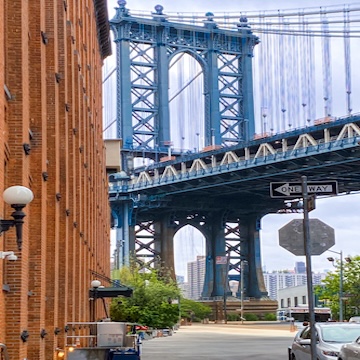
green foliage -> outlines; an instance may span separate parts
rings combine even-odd
[[[258,321],[259,319],[257,315],[255,314],[250,313],[246,313],[245,312],[244,317],[247,321]]]
[[[202,320],[208,318],[212,311],[211,307],[210,307],[199,302],[194,301],[189,299],[181,298],[180,303],[181,314],[181,318],[192,320],[197,320],[195,319]]]
[[[360,313],[360,256],[353,256],[350,263],[343,261],[343,307],[344,319],[349,319],[349,317],[356,315]],[[324,286],[315,286],[315,294],[318,296],[319,300],[323,302],[324,306],[331,307],[333,318],[338,319],[339,317],[339,300],[340,278],[340,261],[338,260],[334,271],[328,273],[326,277],[323,281]]]
[[[230,321],[239,321],[240,319],[240,315],[236,313],[227,313],[227,320]]]
[[[119,276],[120,281],[133,288],[133,296],[129,298],[114,299],[111,304],[110,311],[111,319],[115,321],[130,322],[137,323],[155,328],[164,328],[173,326],[179,320],[179,309],[178,304],[172,304],[171,301],[180,297],[180,292],[175,281],[170,278],[165,270],[161,268],[161,272],[153,269],[143,272],[138,265],[134,263],[128,268],[124,268],[120,271]]]
[[[276,315],[277,314],[271,313],[267,313],[266,315],[265,313],[264,319],[267,321],[275,321],[277,320]]]

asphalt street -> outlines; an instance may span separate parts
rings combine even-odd
[[[296,333],[290,331],[289,324],[263,323],[257,324],[251,323],[243,324],[194,324],[190,326],[183,326],[172,336],[155,338],[151,340],[143,341],[142,360],[179,360],[190,359],[195,360],[199,359],[214,360],[236,360],[249,358],[259,360],[276,360],[287,359],[287,349]]]

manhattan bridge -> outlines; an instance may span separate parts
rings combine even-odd
[[[158,4],[153,11],[133,12],[125,0],[119,0],[110,24],[114,43],[114,57],[104,65],[104,136],[117,161],[109,178],[109,197],[117,244],[117,265],[129,263],[129,254],[133,253],[144,266],[164,266],[174,271],[174,235],[188,224],[201,232],[205,239],[205,280],[202,298],[220,298],[228,289],[228,279],[242,279],[246,297],[260,298],[266,295],[261,266],[260,221],[265,214],[292,211],[296,202],[270,197],[270,182],[298,182],[303,174],[309,181],[334,180],[338,182],[339,193],[350,194],[360,190],[360,71],[360,4],[303,9],[217,14],[211,13],[171,13]]]

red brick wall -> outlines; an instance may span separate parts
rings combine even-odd
[[[5,159],[4,155],[5,151],[5,144],[6,140],[1,134],[4,134],[5,128],[5,94],[3,90],[4,88],[4,62],[5,58],[4,45],[4,1],[0,0],[0,88],[2,92],[0,96],[0,190],[4,189],[4,174],[5,168],[4,163]],[[5,318],[4,304],[5,300],[4,293],[1,289],[0,296],[0,324],[4,324],[0,328],[0,341],[5,338],[5,333],[6,329]],[[0,279],[2,280],[4,277],[4,271],[3,264],[0,259]],[[0,218],[3,218],[3,211],[4,207],[2,201],[0,201]],[[3,246],[3,242],[0,236],[0,251],[4,250]],[[3,281],[1,281],[1,286],[3,285]]]
[[[0,61],[0,88],[7,86],[13,97],[9,101],[5,95],[0,96],[0,195],[7,186],[18,184],[31,188],[34,193],[34,200],[24,210],[27,215],[25,219],[22,250],[18,252],[13,228],[0,236],[0,250],[15,250],[19,259],[15,263],[0,259],[0,281],[9,285],[10,291],[2,291],[0,295],[0,324],[0,342],[6,343],[11,359],[53,359],[55,348],[64,346],[65,326],[68,322],[90,321],[88,292],[92,278],[90,270],[109,276],[110,270],[110,235],[104,148],[102,138],[102,88],[101,69],[102,63],[98,45],[93,0],[41,1],[0,0]],[[11,209],[0,199],[0,217],[10,217]],[[26,329],[30,335],[27,342],[20,340],[20,333]],[[29,155],[24,154],[23,143],[31,144],[31,151]],[[43,338],[39,335],[43,328],[48,334]],[[58,328],[62,331],[55,336],[54,328]],[[40,33],[45,33],[45,44]],[[100,305],[98,316],[103,316]]]

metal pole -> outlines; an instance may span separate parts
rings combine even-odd
[[[93,309],[93,317],[92,321],[95,322],[96,322],[97,310],[97,288],[94,288],[94,292]]]
[[[227,324],[227,307],[226,290],[224,287],[224,300],[223,298],[224,302],[224,323]]]
[[[243,321],[244,317],[243,318],[244,312],[244,260],[241,260],[241,281],[241,294],[241,322],[243,325]]]
[[[227,299],[228,281],[228,277],[230,261],[230,252],[227,257],[227,261],[226,266],[224,277],[224,321],[226,325],[227,323]]]
[[[330,252],[340,255],[340,263],[339,282],[339,321],[342,322],[343,320],[343,254],[342,250],[339,252],[332,250],[327,250]],[[328,258],[328,260],[332,262],[333,266],[335,266],[334,263],[334,259],[332,258]]]
[[[343,254],[341,250],[340,252],[340,277],[339,281],[340,285],[339,294],[339,321],[342,322],[343,320]]]
[[[302,186],[302,193],[304,204],[304,215],[303,224],[304,242],[304,246],[306,261],[307,281],[308,295],[309,315],[311,335],[311,360],[317,360],[316,351],[315,317],[314,308],[313,283],[312,280],[311,254],[311,248],[310,235],[309,222],[308,203],[307,176],[301,176]]]

